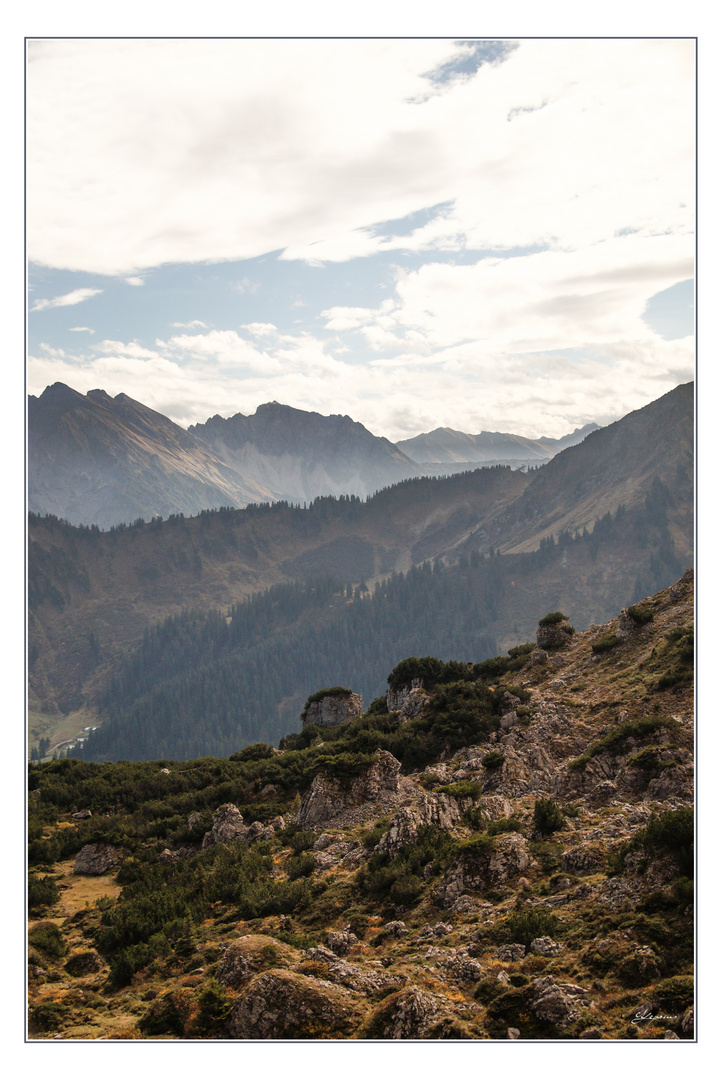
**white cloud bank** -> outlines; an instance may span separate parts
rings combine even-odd
[[[241,259],[284,248],[284,258],[333,261],[399,248],[418,250],[546,244],[560,250],[593,244],[619,231],[690,233],[693,221],[694,45],[690,40],[523,40],[506,60],[421,101],[430,84],[422,76],[454,53],[453,42],[438,40],[226,40],[96,40],[31,42],[28,75],[28,240],[30,259],[47,266],[133,276],[140,270],[170,262]],[[448,204],[445,213],[405,238],[371,232],[369,226],[442,203]]]
[[[690,40],[523,40],[502,64],[482,66],[475,76],[436,89],[422,76],[455,54],[453,42],[439,40],[222,40],[72,40],[31,42],[28,81],[28,241],[30,258],[43,266],[141,279],[140,272],[169,263],[235,260],[277,251],[286,263],[329,264],[382,256],[415,252],[420,265],[397,273],[393,294],[377,308],[317,303],[317,324],[306,296],[307,334],[283,335],[271,321],[210,330],[197,319],[174,329],[201,330],[151,342],[109,342],[73,356],[48,348],[28,366],[33,393],[59,378],[78,388],[128,392],[181,422],[202,421],[214,413],[250,412],[271,398],[302,408],[351,414],[375,432],[395,439],[440,426],[558,435],[587,420],[610,421],[694,376],[693,340],[663,341],[642,319],[649,297],[694,275],[694,43]],[[409,231],[394,221],[429,207],[423,223]],[[239,276],[237,291],[253,295],[259,283]]]

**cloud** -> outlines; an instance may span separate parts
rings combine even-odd
[[[137,287],[144,286],[145,282],[143,278],[139,276],[133,275],[132,276],[128,276],[124,279],[127,284]]]
[[[47,266],[129,276],[165,263],[243,259],[274,252],[312,262],[364,257],[386,249],[427,250],[446,243],[477,250],[542,244],[558,250],[579,249],[631,226],[645,234],[690,232],[694,213],[694,41],[669,39],[525,40],[497,62],[488,62],[468,44],[423,38],[403,40],[223,39],[71,40],[31,43],[28,76],[28,242],[30,259]],[[376,235],[373,227],[441,203],[453,208],[402,240],[394,234]],[[441,92],[427,96],[433,71]]]
[[[73,306],[82,302],[104,291],[97,288],[79,288],[67,294],[51,299],[41,299],[35,302],[30,310],[34,312],[57,307]]]
[[[81,332],[96,333],[93,329],[83,326],[79,326],[75,327],[70,327],[69,330],[73,332]]]
[[[207,328],[207,324],[201,320],[196,319],[188,322],[174,322],[170,324],[173,328],[187,329]]]

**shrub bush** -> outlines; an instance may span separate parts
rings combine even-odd
[[[543,797],[535,802],[534,811],[534,828],[543,836],[548,836],[561,828],[565,822],[564,814],[552,798]]]
[[[500,751],[494,750],[485,755],[485,756],[482,760],[482,766],[487,769],[494,770],[502,766],[505,760],[504,754]]]
[[[468,780],[456,783],[438,786],[434,790],[438,793],[443,793],[458,799],[467,798],[477,799],[481,794],[482,790],[481,782]]]
[[[653,619],[654,615],[654,611],[652,607],[638,604],[627,607],[627,613],[637,625],[644,625]]]
[[[50,958],[60,958],[68,952],[69,948],[60,930],[53,922],[45,921],[38,923],[29,930],[28,937],[29,944]]]
[[[533,940],[539,937],[554,935],[558,928],[559,922],[558,918],[551,912],[540,909],[526,909],[513,913],[503,921],[500,927],[495,932],[498,943],[522,943],[529,949]]]
[[[32,913],[55,904],[60,899],[60,892],[54,878],[47,876],[42,878],[32,872],[28,877],[28,910]]]
[[[549,613],[538,621],[538,626],[543,627],[554,625],[556,625],[568,619],[568,617],[560,611],[555,611]]]
[[[613,632],[602,636],[592,643],[592,651],[598,655],[610,651],[614,648],[622,643],[622,639],[618,637]]]

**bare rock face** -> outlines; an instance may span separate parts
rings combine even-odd
[[[279,967],[282,962],[291,964],[300,960],[301,954],[295,949],[266,935],[245,935],[229,945],[219,962],[216,975],[218,983],[234,988],[238,988],[265,968],[272,966]]]
[[[336,726],[363,714],[363,698],[359,695],[354,693],[342,694],[328,694],[317,701],[312,702],[306,709],[302,717],[303,726],[314,724],[321,726]]]
[[[112,846],[104,844],[88,844],[81,849],[76,858],[73,873],[79,875],[97,876],[108,873],[118,868],[123,858],[122,852]]]
[[[413,987],[402,991],[382,1005],[373,1019],[379,1028],[378,1038],[399,1040],[423,1038],[430,1028],[440,1019],[442,1010],[438,998],[416,987]]]
[[[446,831],[451,831],[456,823],[460,820],[462,811],[456,799],[442,793],[434,794],[423,792],[417,809],[413,810],[407,807],[400,808],[395,815],[388,830],[379,843],[379,851],[395,851],[417,840],[420,828],[425,825],[433,825]]]
[[[539,979],[533,983],[534,995],[531,1006],[532,1010],[540,1020],[551,1024],[563,1030],[580,1017],[579,1006],[584,1000],[588,992],[581,987],[566,983],[555,984],[554,977],[550,975]]]
[[[271,969],[252,978],[244,994],[234,1006],[229,1017],[228,1030],[233,1039],[307,1039],[342,1038],[354,1030],[358,1015],[354,994],[327,981],[285,970]]]
[[[522,959],[526,952],[526,948],[524,944],[518,943],[513,943],[500,946],[496,951],[495,956],[500,959],[506,962],[515,962]]]
[[[410,694],[422,688],[423,679],[419,678],[414,678],[409,685],[403,687],[397,690],[388,689],[386,698],[388,712],[394,712],[401,711],[409,698]]]
[[[486,851],[470,852],[461,856],[447,871],[439,893],[439,900],[446,909],[451,908],[461,896],[473,891],[504,883],[520,874],[532,866],[532,860],[528,852],[527,840],[517,834],[504,834],[495,838],[494,846]]]
[[[372,815],[374,804],[380,809],[389,809],[399,802],[399,784],[400,762],[386,751],[378,750],[374,764],[347,787],[338,780],[320,773],[316,776],[309,790],[304,796],[296,819],[298,824],[307,829],[342,821],[357,816],[359,820]],[[365,804],[369,804],[369,814],[365,815],[362,810]]]
[[[201,847],[205,849],[219,843],[225,843],[237,840],[246,840],[249,829],[244,823],[243,818],[235,805],[230,803],[221,805],[213,815],[213,822],[211,830],[205,834]]]

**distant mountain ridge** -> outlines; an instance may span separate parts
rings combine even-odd
[[[29,399],[28,508],[38,514],[52,514],[77,525],[96,525],[102,528],[176,514],[192,515],[224,506],[239,509],[253,503],[284,501],[304,505],[323,495],[365,497],[412,477],[455,474],[495,463],[515,468],[544,464],[561,451],[575,445],[599,427],[591,423],[560,439],[542,438],[534,440],[511,434],[484,432],[473,436],[444,427],[396,445],[345,415],[323,415],[272,402],[260,405],[253,415],[215,416],[186,430],[163,415],[122,393],[114,398],[99,388],[84,395],[59,382]]]
[[[188,430],[200,439],[229,466],[260,485],[278,490],[288,501],[309,501],[321,495],[354,495],[365,497],[384,487],[419,474],[418,466],[389,440],[374,435],[361,424],[346,416],[336,415],[326,416],[293,408],[274,401],[259,406],[255,414],[248,416],[239,413],[229,418],[216,415],[203,424],[193,425]]]
[[[113,398],[101,389],[83,395],[59,382],[48,387],[40,397],[28,397],[28,504],[31,512],[56,514],[73,524],[95,524],[104,529],[116,524],[177,513],[198,513],[201,509],[225,505],[242,506],[251,501],[267,501],[280,496],[231,469],[199,439],[164,416],[122,393]]]
[[[506,433],[483,431],[476,435],[469,434],[446,427],[438,428],[410,439],[400,441],[397,446],[413,460],[421,464],[432,463],[493,463],[508,462],[543,463],[565,448],[577,444],[593,431],[598,429],[599,425],[590,423],[559,439],[546,437],[531,439],[518,435]]]

